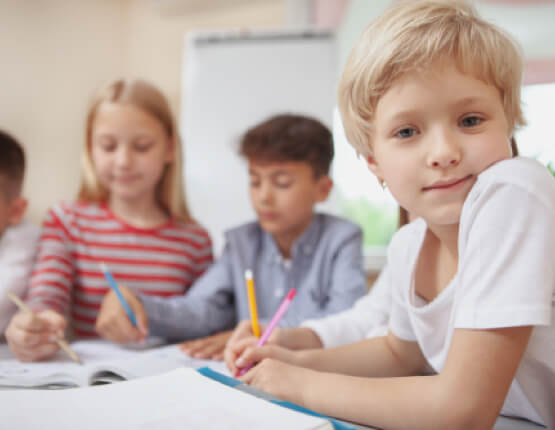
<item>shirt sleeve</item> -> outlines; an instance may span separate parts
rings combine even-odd
[[[335,347],[356,342],[368,337],[382,336],[386,334],[391,306],[391,292],[388,282],[387,265],[382,270],[369,293],[357,300],[353,307],[333,315],[320,319],[313,319],[303,322],[301,326],[310,328],[316,333],[325,348]]]
[[[232,328],[236,321],[236,317],[230,260],[229,249],[227,245],[221,257],[199,278],[195,282],[191,288],[185,295],[168,298],[150,296],[139,294],[148,316],[150,334],[170,340],[183,340],[206,336],[223,330]]]
[[[550,325],[553,294],[555,283],[555,266],[553,259],[555,252],[555,228],[553,207],[540,199],[534,193],[514,185],[501,184],[488,187],[479,196],[465,217],[466,231],[461,231],[459,247],[459,268],[461,279],[455,323],[455,328],[494,328],[529,325]]]
[[[37,259],[32,272],[26,301],[31,308],[36,310],[47,309],[53,309],[65,316],[69,310],[74,272],[73,258],[70,251],[71,247],[71,236],[69,231],[62,219],[64,209],[60,206],[50,210],[43,224],[38,246]]]
[[[39,235],[39,230],[36,225],[29,223],[21,223],[23,224],[12,227],[5,232],[2,238],[2,245],[3,251],[0,258],[0,332],[2,334],[12,316],[16,313],[17,307],[5,297],[8,291],[20,297],[24,296],[28,287],[29,279],[35,260]]]
[[[212,242],[209,235],[207,231],[203,230],[202,235],[205,240],[203,248],[195,260],[195,279],[201,277],[212,264],[214,260],[213,256],[212,247]]]

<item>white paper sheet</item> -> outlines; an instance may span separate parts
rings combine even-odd
[[[244,429],[287,430],[332,429],[331,424],[326,420],[286,409],[212,380],[191,369],[180,368],[164,374],[114,384],[65,390],[12,390],[0,391],[1,418],[3,423],[9,423],[9,427],[20,430],[35,429],[69,430],[108,429],[155,429],[159,430],[180,429]]]

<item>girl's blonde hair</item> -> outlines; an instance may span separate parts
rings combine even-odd
[[[155,192],[157,201],[168,214],[174,218],[186,222],[192,222],[191,216],[185,200],[181,164],[181,145],[169,104],[164,96],[156,87],[149,83],[141,80],[129,81],[117,80],[99,91],[93,99],[87,115],[85,137],[85,148],[82,158],[82,178],[78,196],[79,201],[100,202],[107,200],[109,192],[98,180],[92,159],[91,148],[92,129],[97,111],[100,105],[105,102],[130,104],[137,107],[150,114],[160,121],[169,137],[173,140],[174,148],[174,161],[166,165]]]
[[[369,157],[372,153],[371,146],[375,110],[379,100],[398,78],[410,71],[422,70],[441,60],[453,58],[460,72],[470,74],[494,86],[499,90],[511,135],[517,127],[526,124],[521,109],[520,93],[523,69],[522,58],[518,46],[507,33],[494,25],[481,19],[470,3],[460,0],[412,0],[400,2],[389,9],[366,28],[359,38],[347,61],[338,89],[338,104],[347,138],[357,152]]]

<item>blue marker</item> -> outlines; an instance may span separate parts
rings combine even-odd
[[[133,312],[121,293],[115,280],[105,264],[101,262],[100,265],[101,269],[105,276],[110,286],[115,292],[121,304],[125,310],[133,326],[137,327],[136,319]]]

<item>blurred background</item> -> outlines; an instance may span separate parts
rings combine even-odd
[[[39,224],[48,207],[60,200],[70,200],[75,197],[80,175],[80,158],[83,146],[85,117],[90,97],[99,87],[119,77],[146,79],[158,86],[168,96],[179,123],[185,146],[185,174],[187,194],[194,216],[211,231],[218,253],[222,230],[251,218],[244,167],[232,152],[241,131],[269,115],[284,110],[313,114],[334,129],[336,152],[333,173],[336,186],[326,210],[347,216],[360,223],[364,230],[368,270],[378,270],[384,262],[384,248],[395,228],[397,208],[392,198],[380,188],[344,138],[335,105],[335,87],[347,55],[362,29],[394,0],[0,0],[0,127],[12,133],[25,144],[28,162],[24,192],[30,200],[28,218]],[[526,60],[525,86],[523,92],[528,126],[516,135],[521,151],[555,166],[555,145],[551,133],[551,124],[555,118],[555,0],[481,0],[474,2],[482,15],[510,32],[522,45]],[[218,98],[231,76],[243,77],[243,82],[235,86],[241,92]],[[253,82],[275,90],[257,98],[258,87],[247,87]],[[259,62],[272,69],[257,73]],[[220,130],[220,135],[207,133],[211,128]],[[246,51],[256,45],[263,51]],[[272,54],[264,60],[263,50]],[[235,192],[225,193],[224,186]],[[290,86],[292,95],[284,91]]]

